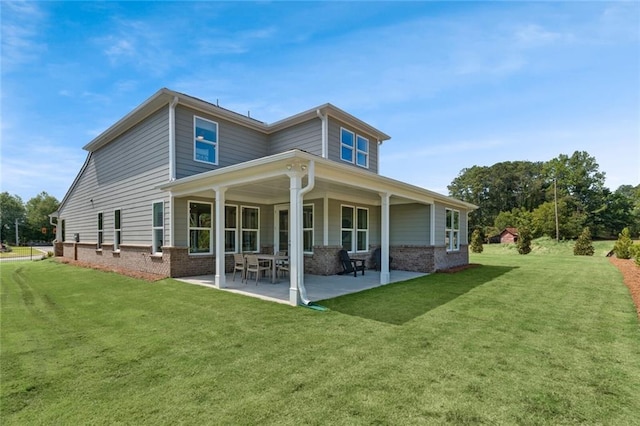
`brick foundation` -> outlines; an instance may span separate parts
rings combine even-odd
[[[390,265],[390,269],[409,271],[416,272],[429,273],[434,271],[434,248],[431,246],[405,245],[399,246],[391,246],[389,251],[392,258]]]
[[[460,245],[460,250],[456,251],[448,252],[445,247],[438,247],[434,248],[435,260],[435,271],[438,271],[468,264],[469,262],[468,245]]]
[[[101,249],[96,249],[96,243],[65,242],[55,244],[55,256],[101,265],[127,269],[170,277],[179,277],[215,274],[215,255],[189,255],[187,247],[163,247],[162,254],[151,254],[151,247],[144,245],[130,245],[122,244],[119,251],[113,251],[113,245],[105,243]],[[390,269],[429,273],[467,264],[469,260],[467,245],[461,246],[460,251],[448,253],[444,247],[418,246],[406,246],[390,246],[390,255],[393,259],[390,265]],[[304,273],[327,276],[337,274],[343,270],[338,257],[341,246],[314,246],[314,254],[304,254]],[[233,255],[225,255],[226,272],[233,271],[234,264]],[[372,269],[369,253],[361,255],[353,255],[353,258],[365,258],[367,267]],[[272,253],[272,246],[265,246],[260,248],[263,253]]]

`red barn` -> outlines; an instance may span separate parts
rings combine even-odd
[[[517,243],[518,239],[518,232],[517,228],[505,228],[499,235],[500,239],[500,243]]]

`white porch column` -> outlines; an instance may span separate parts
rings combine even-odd
[[[226,283],[225,280],[225,193],[227,189],[226,187],[216,187],[214,189],[216,194],[215,213],[215,245],[216,249],[215,264],[215,285],[218,289],[224,287]]]
[[[390,193],[380,193],[381,201],[381,263],[380,284],[386,284],[390,282],[389,263],[389,209]]]
[[[300,285],[303,279],[304,270],[302,252],[302,234],[301,230],[302,218],[302,204],[300,198],[300,193],[302,185],[302,174],[295,163],[287,173],[290,179],[289,235],[290,241],[289,264],[290,272],[290,304],[294,306],[301,304]]]

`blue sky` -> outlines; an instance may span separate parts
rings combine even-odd
[[[611,190],[622,184],[640,184],[640,2],[254,2],[2,2],[0,6],[2,34],[1,71],[1,190],[20,196],[25,202],[43,190],[61,200],[87,157],[81,147],[162,87],[186,93],[270,123],[329,101],[392,136],[381,148],[381,174],[446,194],[447,187],[463,168],[514,160],[544,161],[582,149],[596,158]]]

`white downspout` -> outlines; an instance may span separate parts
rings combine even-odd
[[[321,127],[322,131],[322,158],[328,158],[328,118],[327,113],[323,115],[319,109],[317,109],[317,116],[321,119],[322,123]]]
[[[169,105],[169,180],[173,182],[176,178],[175,154],[176,148],[175,115],[175,108],[178,102],[178,98],[179,97],[175,96]]]
[[[304,261],[303,252],[302,215],[304,195],[313,189],[315,185],[315,162],[311,160],[308,166],[308,181],[306,186],[298,190],[295,199],[292,199],[291,208],[296,210],[291,212],[291,237],[296,239],[292,245],[292,253],[290,253],[290,260],[292,264],[290,271],[290,302],[296,305],[300,303],[308,306],[311,302],[307,296],[304,284]]]

